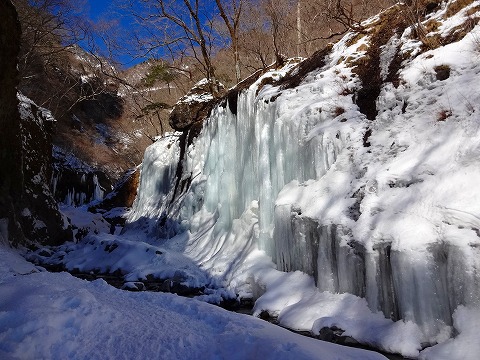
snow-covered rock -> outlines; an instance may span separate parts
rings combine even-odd
[[[225,89],[222,83],[210,81],[206,79],[202,79],[193,86],[191,90],[176,103],[169,117],[169,122],[171,127],[176,130],[186,130],[194,124],[196,123],[200,123],[209,116],[212,109],[218,102],[218,98],[225,93]]]

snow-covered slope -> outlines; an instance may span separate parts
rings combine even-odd
[[[419,42],[411,26],[401,25],[399,8],[394,8],[368,21],[366,33],[350,34],[333,46],[320,68],[307,74],[295,88],[288,88],[288,81],[300,70],[288,68],[268,73],[239,96],[235,112],[230,106],[216,107],[201,133],[181,158],[180,143],[173,133],[150,147],[145,156],[137,201],[130,215],[131,228],[147,223],[151,235],[162,238],[162,246],[185,254],[239,295],[258,297],[256,311],[267,310],[291,327],[318,333],[323,326],[338,326],[361,341],[410,356],[417,356],[422,347],[445,341],[463,328],[465,313],[480,306],[479,193],[476,189],[480,177],[478,160],[480,93],[479,2],[441,3],[422,23],[428,34]],[[299,283],[299,275],[280,275],[267,269],[274,267],[283,271],[300,270],[312,277]],[[359,310],[344,316],[336,312],[349,308]],[[276,83],[265,78],[281,79],[287,72],[286,81]],[[379,310],[388,318],[376,322]],[[180,162],[182,173],[179,179],[177,167]],[[358,332],[358,322],[367,324]],[[183,186],[187,188],[179,197],[179,188]],[[327,295],[321,291],[347,295]]]

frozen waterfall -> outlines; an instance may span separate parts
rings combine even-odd
[[[380,191],[398,191],[394,186],[386,187],[367,173],[367,165],[359,160],[362,156],[381,163],[363,144],[364,118],[349,95],[341,98],[344,111],[337,115],[331,102],[331,79],[314,76],[314,83],[299,89],[283,90],[267,85],[259,89],[261,81],[239,94],[236,114],[225,104],[216,107],[204,125],[201,133],[185,151],[181,160],[180,133],[169,134],[147,149],[141,172],[139,193],[128,220],[129,226],[144,225],[153,236],[166,240],[187,231],[188,238],[181,250],[231,286],[239,286],[242,265],[254,249],[264,250],[281,271],[301,271],[314,277],[318,289],[335,293],[349,293],[366,298],[372,311],[382,311],[387,318],[410,320],[418,324],[431,343],[451,329],[453,312],[458,305],[478,306],[480,297],[480,248],[466,244],[451,243],[444,237],[435,242],[426,242],[408,249],[398,243],[388,229],[379,234],[375,230],[377,216],[386,216],[382,206],[372,204],[379,201]],[[181,175],[177,170],[181,163]]]

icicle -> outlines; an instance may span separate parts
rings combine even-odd
[[[99,183],[97,175],[93,175],[94,192],[93,196],[93,200],[97,200],[99,201],[103,199],[104,195],[104,190]]]

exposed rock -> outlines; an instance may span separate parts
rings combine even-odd
[[[360,343],[352,337],[343,335],[344,332],[345,331],[335,326],[330,327],[325,327],[321,328],[317,337],[321,340],[347,346],[355,346],[359,347]]]
[[[36,243],[44,243],[57,244],[71,238],[71,231],[60,214],[57,205],[52,196],[47,185],[48,176],[51,175],[51,144],[52,118],[49,112],[37,106],[27,99],[21,96],[21,102],[20,107],[17,97],[18,76],[17,65],[21,32],[15,9],[10,1],[1,1],[0,6],[0,46],[2,50],[0,58],[0,84],[0,127],[2,131],[2,140],[0,144],[0,160],[2,167],[0,174],[0,217],[8,230],[2,229],[3,237],[7,237],[10,243],[14,244],[25,243],[29,240]]]
[[[140,174],[139,168],[135,168],[126,172],[124,175],[115,186],[112,192],[109,193],[101,202],[90,209],[90,210],[95,211],[95,209],[101,209],[108,210],[119,207],[131,207],[136,197]]]
[[[19,95],[20,103],[19,107],[21,119],[21,131],[23,143],[23,153],[24,203],[22,204],[20,220],[24,233],[30,240],[44,244],[59,244],[71,239],[72,234],[68,224],[59,212],[58,207],[48,184],[52,174],[52,134],[55,121],[49,111],[38,106],[29,99]]]
[[[282,89],[287,89],[294,88],[299,85],[304,78],[311,72],[325,65],[325,59],[327,55],[331,52],[332,46],[330,43],[329,45],[322,49],[317,51],[311,56],[303,61],[286,76],[281,79],[279,85],[281,85]]]
[[[103,200],[89,207],[88,210],[93,213],[100,213],[103,218],[110,224],[110,233],[114,234],[117,226],[124,227],[126,219],[125,219],[124,215],[128,209],[132,206],[136,196],[140,175],[139,167],[128,171],[125,174],[115,186],[114,190],[107,195]]]
[[[213,86],[216,92],[212,95],[211,87],[211,83],[204,79],[196,84],[187,94],[180,99],[174,107],[170,115],[169,120],[170,125],[174,130],[182,131],[187,129],[196,123],[201,122],[209,116],[212,109],[218,103],[218,99],[222,97],[226,92],[224,86],[217,81]]]
[[[145,291],[146,289],[145,285],[141,282],[125,282],[121,288],[123,290],[133,291],[136,292],[141,291]]]
[[[442,81],[448,79],[450,76],[450,67],[447,65],[439,65],[434,68],[434,70],[436,74],[436,79],[440,81]]]

